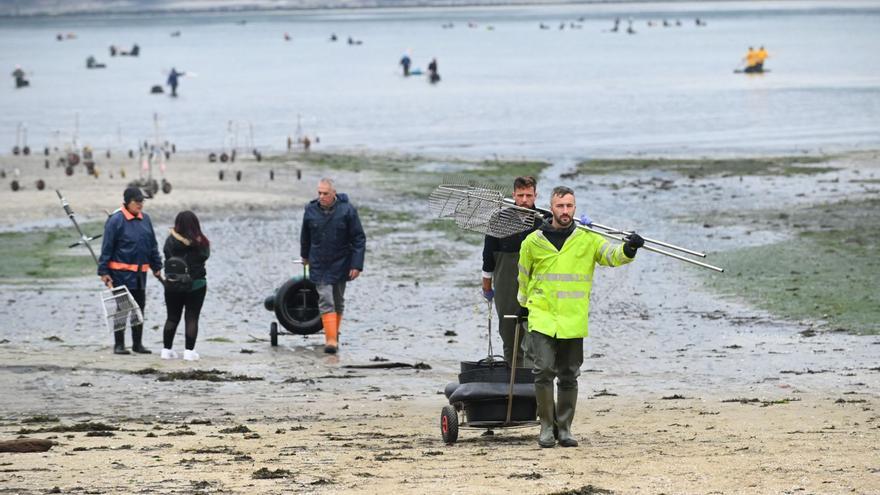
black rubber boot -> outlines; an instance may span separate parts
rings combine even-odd
[[[127,355],[131,353],[125,348],[124,341],[124,331],[115,331],[114,334],[114,339],[115,343],[113,353],[121,355]]]
[[[563,447],[578,447],[578,442],[572,435],[571,430],[571,426],[575,412],[577,400],[577,389],[573,390],[558,390],[557,415],[558,437],[559,445]]]
[[[140,325],[132,328],[132,338],[133,340],[132,351],[136,353],[143,354],[150,354],[153,352],[148,349],[144,348],[142,344],[142,339],[143,327]]]
[[[553,384],[545,385],[536,383],[535,387],[537,407],[541,427],[538,442],[539,446],[543,448],[551,448],[555,446],[556,442],[553,431],[554,427],[554,395]]]

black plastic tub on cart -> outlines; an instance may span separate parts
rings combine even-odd
[[[511,388],[511,368],[504,360],[494,356],[478,361],[464,361],[460,363],[461,370],[458,383],[449,383],[445,388],[445,394],[449,402],[441,411],[441,435],[445,443],[452,444],[456,442],[460,428],[480,428],[489,431],[498,428],[520,427],[536,425],[536,403],[534,387],[534,377],[530,368],[516,368],[514,374],[514,382]],[[508,408],[511,414],[508,420]]]

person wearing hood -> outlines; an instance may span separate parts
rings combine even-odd
[[[366,246],[366,237],[356,209],[350,202],[347,194],[337,193],[332,178],[322,178],[318,183],[317,190],[318,198],[309,202],[305,208],[300,238],[302,262],[309,267],[309,278],[316,286],[319,297],[319,308],[325,335],[325,353],[336,354],[339,345],[338,336],[344,308],[344,294],[347,282],[355,280],[363,270]]]
[[[614,246],[599,235],[575,226],[575,199],[574,190],[560,185],[552,190],[551,197],[552,221],[526,237],[522,244],[519,259],[519,283],[518,302],[524,308],[520,316],[528,315],[529,349],[533,357],[537,411],[540,418],[540,431],[538,443],[541,448],[554,447],[558,441],[561,447],[576,447],[578,443],[571,431],[578,393],[578,378],[583,360],[583,342],[588,333],[590,294],[596,265],[615,267],[632,262],[638,248],[644,245],[644,240],[634,232],[625,238],[625,244]],[[589,225],[591,221],[583,215],[580,224]],[[554,401],[554,380],[556,383],[556,401]],[[554,423],[558,430],[558,436],[554,432]]]
[[[104,284],[109,288],[125,285],[143,313],[145,309],[147,272],[151,271],[161,281],[162,261],[152,224],[149,216],[143,212],[144,195],[139,188],[130,187],[124,190],[122,207],[110,215],[105,224],[97,272]],[[133,324],[131,328],[133,344],[132,349],[135,353],[146,354],[152,353],[142,345],[143,324]],[[126,355],[131,353],[125,348],[124,330],[114,332],[114,353]]]
[[[205,265],[210,255],[210,243],[207,237],[202,233],[199,220],[195,213],[187,210],[179,213],[164,245],[166,283],[164,296],[167,310],[167,318],[164,326],[162,359],[177,359],[177,353],[172,350],[173,342],[180,319],[184,315],[185,327],[185,348],[182,359],[189,361],[199,361],[199,355],[194,349],[197,337],[200,313],[206,294],[207,286]]]

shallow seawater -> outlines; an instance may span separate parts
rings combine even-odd
[[[27,128],[27,142],[33,149],[75,143],[127,151],[146,139],[173,140],[181,149],[284,148],[287,137],[302,134],[320,138],[320,150],[361,148],[478,156],[521,155],[549,158],[640,154],[763,153],[875,148],[879,145],[880,66],[879,7],[874,2],[689,2],[476,8],[160,15],[0,19],[0,67],[9,72],[18,63],[28,72],[32,87],[15,91],[10,77],[0,91],[0,140],[5,153],[14,145],[19,124]],[[733,73],[749,45],[765,45],[771,53],[768,75],[749,76]],[[443,81],[432,87],[421,77],[402,78],[397,62],[405,51],[411,53],[415,67],[423,69],[436,56]],[[149,94],[150,86],[163,84],[172,66],[189,74],[181,79],[179,98]],[[142,48],[140,57],[109,57],[109,45],[128,48],[136,42]],[[615,17],[633,20],[637,35],[609,32]],[[104,70],[85,70],[85,60],[91,54],[109,66]],[[681,27],[648,27],[647,21],[681,20]],[[76,40],[55,41],[56,33],[76,32]],[[327,41],[331,33],[339,35],[340,42]],[[363,45],[347,45],[349,35]],[[709,24],[697,28],[696,16]]]

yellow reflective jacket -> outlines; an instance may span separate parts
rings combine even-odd
[[[749,50],[745,57],[746,65],[748,67],[754,66],[761,61],[759,58],[758,52],[753,50]]]
[[[536,331],[558,339],[585,338],[588,334],[589,303],[595,264],[614,267],[630,263],[633,259],[624,254],[622,245],[614,246],[599,235],[577,227],[566,240],[561,250],[557,250],[540,229],[528,235],[521,245],[519,263],[519,285],[518,302],[529,310],[529,331]]]
[[[769,56],[768,52],[764,49],[761,49],[756,52],[756,59],[758,63],[763,63]]]

